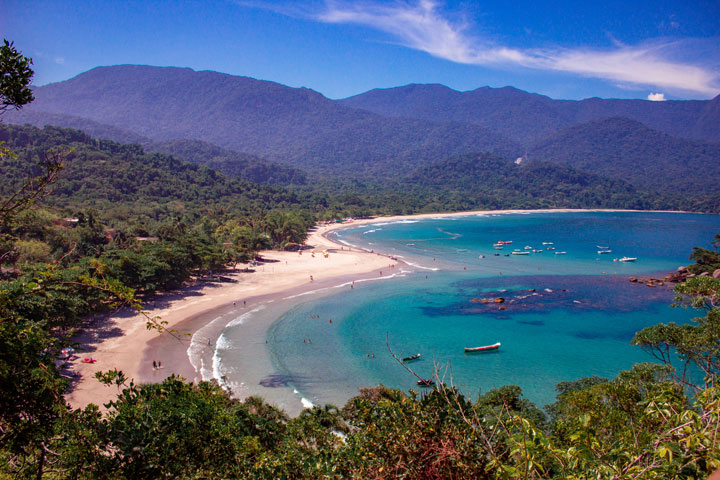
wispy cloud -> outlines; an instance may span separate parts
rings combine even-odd
[[[701,66],[673,60],[672,52],[679,45],[677,41],[656,41],[634,46],[629,46],[617,43],[608,49],[564,48],[521,49],[499,43],[470,33],[470,25],[465,22],[454,22],[444,16],[435,0],[397,0],[384,2],[327,0],[322,11],[314,16],[316,20],[327,23],[363,25],[389,34],[398,42],[406,47],[425,52],[436,57],[459,63],[500,67],[505,66],[520,66],[533,69],[562,72],[625,83],[641,87],[654,87],[674,91],[694,92],[712,96],[720,92],[720,72]]]

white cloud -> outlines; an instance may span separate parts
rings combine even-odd
[[[65,62],[65,58],[63,57],[56,57],[54,60],[56,64],[63,65]]]
[[[650,93],[647,98],[651,101],[664,101],[666,100],[664,94],[665,93]]]
[[[433,0],[398,0],[383,2],[361,1],[352,3],[344,0],[327,0],[323,12],[314,16],[317,20],[326,23],[363,25],[389,34],[406,47],[422,51],[439,58],[459,63],[478,65],[508,66],[517,65],[533,69],[565,72],[590,77],[623,82],[641,87],[653,86],[669,90],[695,92],[710,96],[717,95],[720,90],[720,72],[708,68],[672,60],[672,53],[679,42],[658,42],[632,46],[616,43],[612,48],[604,49],[576,48],[518,49],[470,34],[467,23],[454,23],[440,13],[438,3]]]

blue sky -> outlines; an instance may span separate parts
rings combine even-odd
[[[483,86],[501,87],[508,85],[557,98],[578,99],[596,96],[606,98],[705,99],[720,95],[720,0],[704,0],[639,2],[630,0],[576,1],[567,0],[537,1],[345,0],[246,0],[164,1],[142,0],[0,0],[0,32],[26,55],[34,58],[35,85],[65,80],[99,65],[136,64],[190,67],[197,70],[210,70],[274,81],[291,86],[312,88],[331,98],[343,98],[375,88],[384,88],[414,83],[441,83],[458,90],[469,90]]]

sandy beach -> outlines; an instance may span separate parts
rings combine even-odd
[[[117,396],[116,388],[102,385],[94,377],[96,372],[118,369],[137,382],[157,382],[172,374],[178,374],[192,381],[201,380],[196,369],[189,361],[188,352],[193,333],[205,327],[214,312],[240,314],[251,311],[262,303],[365,278],[376,278],[398,262],[379,252],[368,252],[334,243],[324,235],[335,229],[371,223],[413,219],[528,212],[530,210],[504,210],[412,215],[356,220],[350,223],[318,226],[308,237],[306,244],[309,248],[301,252],[265,251],[260,254],[266,261],[256,266],[239,265],[238,271],[221,274],[233,281],[196,283],[181,290],[160,295],[144,306],[147,314],[165,323],[165,333],[146,329],[147,318],[132,311],[126,310],[92,319],[88,328],[77,340],[83,350],[74,357],[70,366],[76,374],[76,379],[65,397],[73,407],[83,407],[90,403],[101,406]],[[256,326],[252,333],[257,355],[267,357],[263,343],[271,321]],[[201,341],[207,343],[209,352],[224,324],[215,329],[207,328]],[[248,370],[248,384],[257,385],[257,378]],[[232,391],[240,397],[258,393],[251,389],[245,392]],[[92,357],[96,363],[81,363],[84,357]],[[570,212],[579,210],[545,210],[555,212]],[[161,363],[161,368],[153,368],[153,361]],[[254,271],[250,272],[241,271],[246,267]]]
[[[306,244],[309,248],[301,252],[263,251],[260,256],[266,261],[256,266],[239,265],[237,272],[223,272],[222,277],[233,280],[225,282],[199,282],[181,290],[160,295],[144,306],[147,315],[166,323],[164,333],[146,329],[147,317],[128,310],[93,318],[86,331],[76,339],[83,350],[75,355],[70,366],[77,376],[65,399],[74,407],[83,407],[90,403],[101,406],[114,398],[117,393],[115,388],[100,384],[94,377],[96,372],[118,369],[137,382],[159,381],[174,373],[193,381],[200,380],[188,359],[187,350],[193,332],[205,324],[197,322],[199,317],[205,318],[215,310],[232,309],[248,311],[260,303],[277,298],[331,286],[340,279],[354,280],[378,275],[381,270],[390,268],[397,262],[379,253],[370,253],[333,243],[324,236],[328,231],[348,225],[342,224],[318,226],[308,237]],[[82,363],[82,358],[92,357],[96,363]],[[153,369],[152,361],[162,362],[162,368]],[[243,271],[247,267],[251,272]]]

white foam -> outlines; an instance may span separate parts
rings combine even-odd
[[[371,226],[375,227],[382,226],[397,224],[410,224],[417,223],[420,221],[418,220],[399,220],[397,221],[385,222],[372,224]]]
[[[373,229],[362,232],[363,235],[376,232],[382,230],[381,228],[376,228],[378,229]]]
[[[231,344],[226,338],[224,332],[218,339],[217,344],[218,346],[215,350],[212,360],[212,377],[217,381],[220,386],[224,388],[229,387],[223,378],[221,366],[221,360],[219,356],[219,352],[223,345],[227,347],[222,349],[227,349]]]
[[[301,397],[301,402],[304,408],[308,409],[312,409],[314,406],[314,404],[307,399],[303,397]]]
[[[265,308],[265,305],[259,305],[259,306],[241,315],[227,324],[226,328],[235,326],[243,324],[245,321],[247,319],[254,314],[257,313]]]
[[[431,267],[427,267],[411,262],[407,260],[404,260],[405,263],[416,268],[418,268],[426,270],[435,271],[439,270],[439,268]]]

